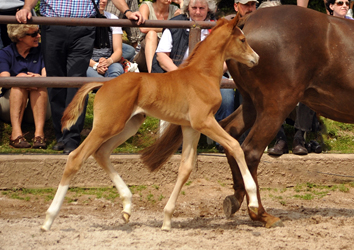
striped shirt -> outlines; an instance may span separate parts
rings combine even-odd
[[[94,17],[96,14],[95,8],[91,0],[40,0],[40,15],[48,17],[64,17],[79,18],[83,18]],[[98,7],[99,0],[95,0]]]

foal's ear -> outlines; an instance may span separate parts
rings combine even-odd
[[[238,12],[236,16],[230,21],[230,25],[232,25],[233,29],[236,27],[240,19],[240,13]]]

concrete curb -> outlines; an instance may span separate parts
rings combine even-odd
[[[327,184],[340,183],[354,181],[353,165],[354,155],[350,154],[310,154],[306,156],[299,156],[291,154],[287,154],[277,158],[264,154],[258,169],[258,180],[261,187],[275,187],[279,188],[308,182],[319,184]],[[64,155],[0,155],[0,189],[23,188],[56,188],[60,181],[66,162],[68,156]],[[154,184],[159,185],[170,183],[175,183],[177,176],[180,159],[180,155],[175,155],[158,171],[152,173],[148,171],[139,159],[139,155],[133,154],[124,154],[120,155],[111,155],[112,164],[128,185],[150,185]],[[232,178],[230,169],[225,156],[221,154],[202,154],[198,156],[197,166],[192,172],[189,180],[202,179],[206,179],[228,185],[232,185]],[[90,157],[73,179],[71,183],[71,187],[100,187],[113,185],[108,176],[98,165],[94,159]]]

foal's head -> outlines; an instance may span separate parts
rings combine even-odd
[[[259,57],[257,53],[251,48],[247,42],[244,34],[237,26],[239,19],[239,14],[235,18],[230,21],[223,19],[219,20],[216,27],[211,31],[217,33],[218,33],[219,40],[222,39],[227,39],[225,45],[226,46],[225,51],[225,60],[232,59],[244,64],[250,67],[256,66],[258,63]]]

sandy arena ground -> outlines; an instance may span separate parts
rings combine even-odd
[[[349,188],[349,192],[325,190],[326,194],[322,197],[316,195],[311,201],[293,197],[298,194],[294,188],[280,189],[262,189],[261,193],[263,204],[269,213],[279,217],[283,220],[284,227],[269,229],[265,228],[258,222],[254,222],[249,218],[245,202],[239,211],[231,218],[226,218],[223,212],[222,204],[225,197],[233,193],[230,182],[225,183],[206,178],[192,178],[190,185],[184,187],[182,193],[179,197],[170,232],[164,232],[160,230],[163,218],[163,208],[167,201],[174,184],[170,183],[155,185],[147,185],[146,189],[134,193],[133,198],[134,205],[131,220],[128,224],[124,224],[120,214],[121,210],[121,202],[119,198],[113,201],[88,195],[75,196],[69,191],[67,196],[74,202],[65,201],[59,215],[49,232],[42,233],[39,228],[44,221],[45,212],[51,203],[42,196],[30,196],[29,201],[12,199],[0,192],[0,249],[83,249],[87,250],[100,249],[263,249],[353,249],[354,237],[354,212],[353,208],[354,198],[354,188]],[[262,170],[262,179],[272,178],[274,172]],[[316,172],[329,170],[316,167]],[[309,157],[305,160],[311,166]],[[287,165],[288,169],[292,169],[292,165]],[[268,164],[273,159],[267,158]],[[204,167],[199,163],[198,169]]]

